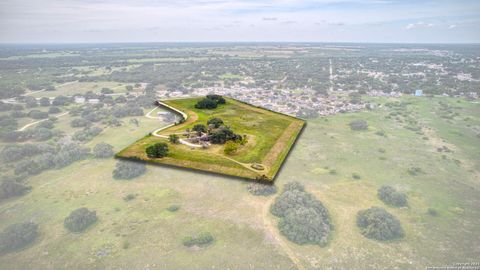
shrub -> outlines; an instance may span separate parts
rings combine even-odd
[[[26,246],[34,241],[38,235],[37,228],[38,230],[38,225],[34,223],[30,222],[20,223],[13,224],[5,228],[1,234],[0,232],[0,253],[4,253],[18,250]]]
[[[208,95],[207,94],[206,98],[213,100],[219,104],[225,104],[226,102],[224,98],[220,95],[212,94]]]
[[[57,107],[50,107],[48,111],[49,114],[56,114],[61,112],[61,110]]]
[[[229,141],[225,144],[224,149],[224,153],[228,155],[230,155],[234,153],[238,150],[238,144],[236,142],[232,141]]]
[[[170,212],[175,212],[179,210],[180,208],[180,206],[178,205],[171,205],[166,209]]]
[[[296,182],[285,185],[283,193],[277,197],[270,209],[271,213],[281,219],[278,225],[280,232],[291,241],[298,244],[316,244],[322,246],[328,242],[328,238],[333,228],[329,216],[328,211],[319,200],[312,195],[304,191],[304,187]]]
[[[276,186],[270,184],[256,183],[252,183],[247,186],[248,193],[249,191],[252,195],[259,196],[266,196],[274,194],[277,192]]]
[[[439,215],[437,210],[433,208],[428,208],[427,212],[430,216],[434,216],[435,217]]]
[[[146,148],[146,153],[149,158],[161,158],[167,156],[169,150],[168,149],[168,145],[165,143],[156,143],[152,145],[151,145]]]
[[[38,110],[34,110],[30,111],[27,115],[29,117],[33,119],[43,119],[48,118],[48,114],[47,112],[43,112]]]
[[[86,127],[92,124],[91,123],[91,122],[82,118],[76,118],[78,119],[74,119],[70,122],[70,126],[75,128],[78,127]]]
[[[145,173],[146,171],[146,167],[144,163],[142,162],[137,162],[121,160],[117,162],[116,167],[113,172],[113,177],[116,179],[127,179],[127,180],[135,178]]]
[[[407,205],[407,199],[405,194],[397,191],[396,189],[390,186],[382,186],[382,187],[378,189],[377,195],[379,199],[383,201],[385,204],[396,207],[402,207]]]
[[[84,207],[82,207],[71,212],[69,216],[64,220],[64,225],[69,231],[74,232],[81,232],[97,221],[96,211],[91,211]]]
[[[24,194],[29,191],[32,188],[12,180],[6,180],[1,183],[0,188],[0,199],[5,198],[20,196]]]
[[[169,141],[172,143],[177,144],[179,141],[179,136],[175,134],[170,134],[169,137]]]
[[[202,124],[197,124],[191,129],[194,131],[198,133],[198,134],[203,133],[205,133],[207,130],[206,126]]]
[[[130,201],[136,198],[138,196],[135,194],[129,194],[123,197],[124,202],[125,201]]]
[[[200,109],[214,109],[218,106],[216,101],[215,101],[211,99],[205,98],[199,101],[195,104],[195,108]]]
[[[360,180],[361,178],[361,176],[357,173],[352,173],[352,178],[356,180]]]
[[[423,170],[421,168],[417,167],[410,167],[407,171],[410,175],[415,176],[419,174],[422,174],[423,172]]]
[[[93,153],[96,158],[108,158],[113,156],[114,154],[113,147],[110,145],[106,143],[103,142],[98,144],[93,148]]]
[[[377,207],[373,207],[368,209],[359,211],[357,214],[357,226],[360,228],[361,232],[365,237],[381,241],[385,241],[397,239],[404,237],[404,232],[399,220],[394,216],[386,211],[385,209]]]
[[[196,236],[188,236],[184,238],[182,242],[184,246],[190,247],[195,246],[205,246],[210,244],[214,241],[214,237],[208,232],[203,232]]]
[[[45,120],[47,121],[44,121],[38,124],[37,128],[41,128],[52,129],[54,128],[54,122],[50,120]]]
[[[367,130],[368,128],[368,123],[364,120],[354,120],[350,122],[349,125],[352,130]]]
[[[208,126],[209,125],[213,125],[216,129],[217,128],[224,124],[223,120],[222,120],[219,118],[212,118],[207,121]]]

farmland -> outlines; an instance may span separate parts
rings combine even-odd
[[[169,100],[165,103],[187,113],[188,117],[185,122],[161,131],[158,135],[165,135],[184,132],[185,129],[192,129],[195,125],[206,122],[212,118],[221,118],[227,126],[231,127],[235,132],[247,136],[248,142],[238,151],[230,157],[225,158],[220,145],[213,145],[207,149],[193,149],[186,145],[169,144],[170,152],[168,157],[152,160],[146,156],[145,151],[146,147],[158,141],[167,141],[167,140],[150,135],[119,152],[118,157],[129,158],[137,158],[158,163],[171,165],[254,179],[260,178],[263,173],[269,181],[273,179],[304,125],[302,120],[251,106],[228,98],[227,103],[213,110],[203,110],[193,107],[201,98],[190,99]],[[259,163],[266,167],[264,171],[257,172],[249,167],[252,163]]]

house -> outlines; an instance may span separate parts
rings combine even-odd
[[[101,101],[98,99],[89,99],[88,102],[90,104],[97,104]]]
[[[415,91],[415,96],[422,96],[423,95],[423,91],[418,89],[416,90]]]
[[[75,96],[74,98],[74,102],[78,104],[82,104],[85,103],[85,97],[79,96]]]

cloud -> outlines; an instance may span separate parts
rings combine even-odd
[[[276,21],[279,19],[275,17],[265,17],[263,18],[262,19],[262,20],[267,21]]]
[[[452,24],[448,26],[448,29],[453,29],[457,27],[457,25],[453,24]]]
[[[429,28],[435,26],[435,24],[431,23],[426,23],[422,21],[420,21],[416,23],[411,23],[405,26],[405,29],[410,30],[410,29],[419,28]]]

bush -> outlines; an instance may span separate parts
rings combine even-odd
[[[214,109],[218,106],[216,101],[208,98],[203,98],[203,99],[199,101],[195,104],[195,108],[200,109]]]
[[[304,187],[296,182],[285,185],[283,193],[277,197],[270,209],[271,213],[281,219],[278,225],[280,232],[291,241],[298,244],[315,244],[323,246],[328,242],[328,238],[333,228],[329,216],[328,211],[319,200],[312,195],[304,191]]]
[[[57,107],[50,107],[48,111],[49,114],[56,114],[61,112],[61,110]]]
[[[114,154],[113,147],[110,145],[106,143],[103,142],[98,144],[93,148],[93,153],[96,158],[109,158],[113,156]]]
[[[356,180],[360,180],[361,178],[361,176],[357,173],[352,173],[352,178]]]
[[[0,188],[0,199],[5,198],[5,199],[11,197],[20,196],[24,194],[29,191],[32,188],[12,180],[5,180],[1,183]]]
[[[42,97],[39,101],[40,105],[44,107],[50,106],[50,102],[49,98],[46,97]]]
[[[404,232],[399,220],[394,216],[386,211],[385,209],[377,207],[373,207],[368,209],[357,212],[357,226],[360,228],[361,232],[365,237],[381,241],[385,241],[397,239],[404,237]]]
[[[145,173],[146,171],[146,167],[144,163],[142,162],[137,162],[121,160],[117,162],[116,167],[113,172],[113,177],[116,179],[127,179],[127,180],[135,178]]]
[[[37,128],[41,128],[52,129],[54,128],[54,122],[50,120],[45,120],[47,121],[44,121],[38,124]]]
[[[194,131],[198,133],[198,134],[203,133],[205,133],[207,130],[206,126],[202,124],[197,124],[191,129]]]
[[[383,201],[385,204],[396,207],[402,207],[407,205],[407,199],[405,194],[400,192],[396,191],[396,189],[390,186],[382,186],[382,187],[378,189],[377,195],[379,199]]]
[[[166,209],[170,212],[175,212],[179,210],[180,208],[180,206],[178,205],[172,205],[170,206]]]
[[[209,125],[213,125],[216,129],[217,128],[224,124],[223,120],[222,120],[219,118],[212,118],[207,121],[208,126]]]
[[[96,211],[91,211],[84,207],[82,207],[71,212],[69,216],[64,220],[64,225],[69,231],[74,232],[81,232],[97,221]]]
[[[199,236],[194,237],[190,236],[184,238],[182,242],[184,246],[190,247],[195,246],[205,246],[210,244],[214,241],[214,237],[208,232],[203,232],[198,235]]]
[[[412,176],[416,176],[416,175],[424,173],[422,169],[419,167],[411,167],[406,171]]]
[[[224,149],[224,153],[228,155],[230,155],[234,153],[238,150],[238,144],[236,142],[232,141],[229,141],[225,144]]]
[[[26,246],[34,241],[38,235],[37,228],[38,230],[38,225],[34,223],[30,222],[22,223],[13,224],[5,228],[0,235],[0,253],[5,253],[18,250]]]
[[[129,194],[123,197],[124,202],[125,201],[130,201],[136,198],[138,196],[135,194]]]
[[[368,128],[368,123],[364,120],[354,120],[349,123],[350,128],[353,130],[367,130]]]
[[[78,119],[74,119],[70,122],[70,126],[74,128],[81,127],[86,127],[91,125],[91,122],[82,118],[76,118]]]
[[[33,119],[38,119],[36,120],[48,118],[48,114],[47,112],[43,112],[38,110],[34,110],[30,111],[27,115],[29,117]]]
[[[168,145],[165,143],[156,143],[152,145],[151,145],[146,148],[146,153],[149,158],[161,158],[167,156],[169,150],[168,149]]]
[[[205,97],[208,99],[214,100],[217,104],[225,104],[226,102],[224,98],[220,95],[212,94],[208,95]]]
[[[430,216],[434,216],[435,217],[439,215],[437,210],[433,208],[428,208],[427,212]]]
[[[179,136],[175,134],[170,134],[169,137],[169,141],[172,143],[177,144],[179,141]]]
[[[259,196],[266,196],[274,194],[277,192],[276,186],[269,184],[256,183],[252,183],[247,186],[248,193],[249,191],[252,195]]]

